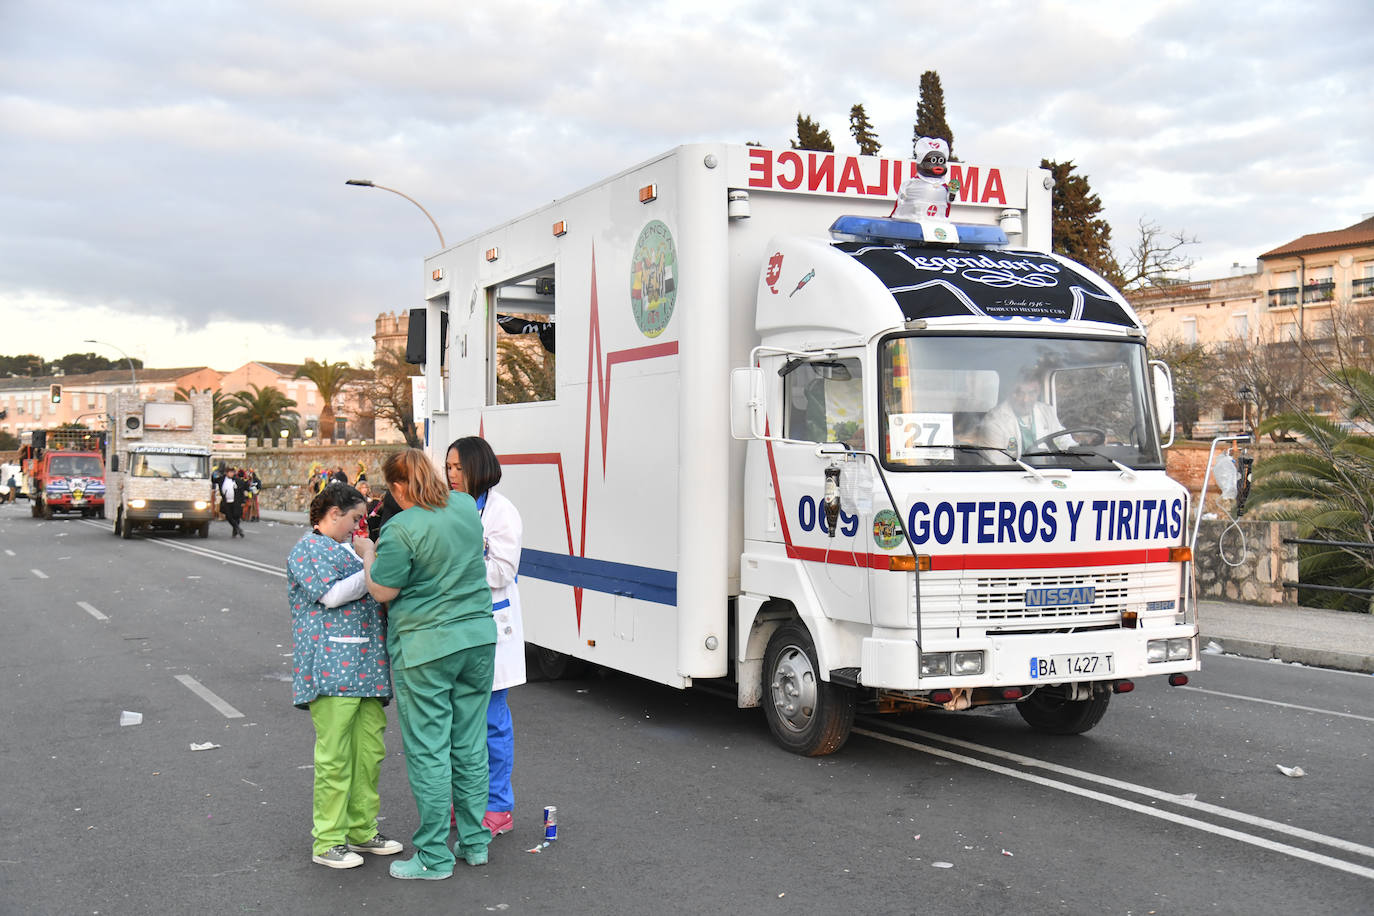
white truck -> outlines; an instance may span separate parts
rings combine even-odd
[[[1137,678],[1159,674],[1180,685],[1199,667],[1185,488],[1166,477],[1160,430],[1172,435],[1172,388],[1166,369],[1147,358],[1144,329],[1124,299],[1094,272],[1050,253],[1050,176],[1045,170],[952,164],[961,187],[948,222],[887,219],[913,161],[728,145],[680,147],[427,258],[424,315],[412,314],[412,334],[424,339],[430,452],[440,464],[451,438],[482,434],[503,461],[501,489],[522,512],[525,539],[520,574],[526,633],[550,675],[585,661],[677,687],[732,676],[740,707],[762,706],[777,741],[797,754],[828,754],[845,743],[857,708],[878,712],[1014,703],[1030,726],[1060,734],[1087,731]],[[1010,397],[1022,386],[1040,429],[1012,418]]]
[[[173,530],[208,538],[211,515],[211,453],[213,426],[212,394],[208,393],[193,394],[188,401],[142,400],[124,391],[110,395],[107,409],[110,434],[110,458],[107,476],[107,513],[114,516],[114,534],[127,540],[138,530]]]

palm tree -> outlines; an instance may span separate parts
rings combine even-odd
[[[211,390],[212,401],[213,431],[217,433],[225,433],[232,432],[234,427],[229,421],[231,415],[237,406],[232,397],[219,389]],[[196,393],[183,387],[178,387],[173,398],[177,401],[189,401],[191,395]]]
[[[345,362],[318,362],[308,359],[293,377],[297,379],[306,378],[316,385],[324,404],[319,418],[320,434],[322,439],[333,439],[335,431],[333,400],[356,375],[356,371]]]
[[[231,396],[233,411],[228,417],[228,422],[247,436],[259,438],[274,438],[282,428],[287,428],[298,434],[299,415],[293,409],[297,402],[286,397],[279,389],[270,386],[264,388],[254,384],[251,391],[241,390]]]
[[[1248,506],[1267,505],[1265,516],[1298,522],[1299,537],[1349,544],[1374,543],[1374,437],[1355,433],[1313,412],[1290,412],[1267,418],[1256,431],[1292,430],[1301,436],[1297,451],[1272,456],[1256,463]],[[1374,589],[1374,555],[1368,547],[1345,547],[1332,545],[1301,545],[1299,559],[1301,579],[1309,583],[1361,589]],[[1374,375],[1355,368],[1330,374],[1329,379],[1352,402],[1351,415],[1367,415],[1374,398]],[[1307,593],[1303,599],[1322,606],[1370,610],[1370,601],[1339,593]]]

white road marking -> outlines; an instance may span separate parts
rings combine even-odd
[[[1233,820],[1368,857],[1374,857],[1374,848],[1306,830],[1286,824],[1184,797],[1171,793],[979,744],[893,723],[884,723],[885,728],[906,733],[1010,761],[1026,766],[1039,768],[1077,779],[1145,796],[1150,798]]]
[[[48,579],[49,577],[45,573],[38,569],[31,569],[30,571],[37,577],[41,579]]]
[[[285,579],[287,574],[283,568],[242,557],[220,552],[211,548],[159,538],[145,539],[145,543],[161,547],[180,550],[254,571],[276,576]],[[84,520],[83,524],[104,529],[108,526],[92,520]]]
[[[193,677],[189,675],[177,675],[176,679],[227,718],[244,718],[243,714],[203,685]]]
[[[83,601],[78,601],[77,605],[96,619],[101,621],[110,619],[97,609],[88,603]]]
[[[12,557],[16,556],[16,555],[14,551],[9,549],[5,549],[6,556],[7,555]]]
[[[1370,868],[1228,828],[1073,785],[949,751],[861,728],[854,728],[854,733],[1021,780],[1199,830],[1366,878],[1374,879],[1374,868]]]
[[[1259,703],[1325,715],[1344,717],[1374,723],[1374,717],[1336,711],[1305,706],[1260,698],[1251,696],[1239,695],[1190,686],[1184,686],[1177,689],[1203,693],[1222,697]]]

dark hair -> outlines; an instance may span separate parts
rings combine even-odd
[[[484,438],[477,436],[469,436],[456,439],[449,447],[449,451],[456,451],[467,483],[469,494],[476,499],[498,484],[502,476],[500,463],[490,445]]]
[[[416,448],[409,448],[390,454],[383,464],[383,474],[389,488],[398,481],[406,484],[408,497],[415,505],[431,510],[445,507],[449,498],[449,488],[425,452]]]
[[[336,508],[345,513],[358,504],[366,505],[366,499],[352,486],[335,481],[322,488],[314,497],[309,508],[309,523],[313,529],[325,517],[330,508]]]

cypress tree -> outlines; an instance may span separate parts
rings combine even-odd
[[[916,142],[923,137],[932,137],[946,140],[950,149],[950,159],[954,160],[954,138],[946,119],[942,85],[938,73],[933,70],[923,72],[920,78],[920,91],[912,142],[913,156],[916,151]]]
[[[861,155],[877,155],[881,147],[877,136],[873,131],[873,126],[869,120],[862,104],[856,104],[851,107],[850,118],[850,132],[858,146]]]

